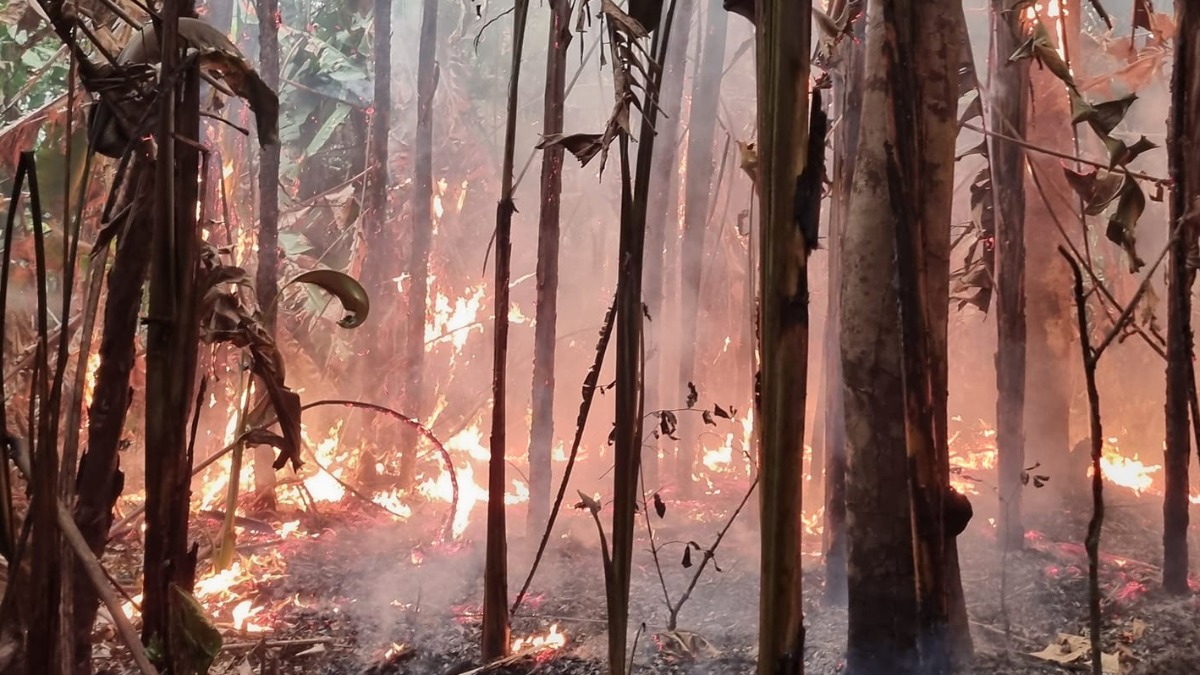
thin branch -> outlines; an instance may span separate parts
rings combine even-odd
[[[1147,174],[1131,171],[1123,167],[1111,167],[1105,163],[1086,159],[1063,153],[1032,144],[1026,141],[993,131],[987,130],[970,123],[963,123],[961,127],[986,135],[1001,139],[1031,151],[1065,160],[1071,161],[1140,179],[1162,186],[1170,186],[1170,179],[1157,177]]]

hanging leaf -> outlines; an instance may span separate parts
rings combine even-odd
[[[713,412],[715,416],[726,419],[732,419],[731,414],[717,404],[714,404]]]
[[[702,411],[702,417],[704,424],[712,426],[717,425],[713,417],[712,412],[706,409]]]
[[[575,505],[575,508],[589,510],[591,513],[596,514],[601,510],[601,505],[596,499],[586,494],[581,491],[577,491],[581,501]]]
[[[983,140],[979,144],[961,152],[955,157],[955,161],[958,161],[966,157],[973,155],[979,155],[984,157],[988,156],[987,140]]]
[[[191,594],[178,585],[170,584],[171,596],[168,604],[170,641],[175,669],[171,672],[176,672],[180,675],[201,675],[209,671],[222,646],[222,637],[202,607]]]
[[[369,314],[370,304],[366,291],[358,281],[344,273],[327,269],[319,269],[303,273],[286,284],[305,283],[320,287],[339,299],[348,315],[338,321],[338,325],[348,329],[355,328],[362,325]]]
[[[1083,200],[1085,214],[1093,216],[1101,214],[1119,194],[1124,183],[1125,175],[1100,169],[1085,173],[1078,173],[1064,166],[1063,170],[1068,183]]]
[[[323,148],[336,129],[344,122],[352,109],[347,105],[339,104],[334,109],[332,113],[328,115],[317,132],[304,150],[303,156],[308,158]]]
[[[543,137],[541,142],[536,145],[535,149],[545,149],[556,146],[561,146],[569,152],[580,162],[582,166],[586,166],[600,151],[603,147],[604,134],[588,133],[578,133],[569,135],[559,134],[551,134]]]
[[[660,429],[662,434],[674,440],[679,440],[675,434],[678,424],[676,415],[671,411],[664,410],[659,413],[660,421]]]
[[[1138,255],[1136,249],[1136,231],[1137,223],[1145,207],[1146,202],[1144,194],[1136,180],[1127,176],[1121,192],[1116,210],[1109,220],[1106,234],[1109,239],[1123,248],[1129,257],[1130,273],[1137,273],[1145,263]]]
[[[1134,93],[1118,99],[1092,104],[1083,99],[1081,95],[1072,90],[1070,94],[1072,105],[1072,121],[1074,125],[1085,121],[1102,137],[1109,135],[1123,120],[1133,102],[1139,98]]]
[[[1065,84],[1074,87],[1074,81],[1069,67],[1055,48],[1051,46],[1048,39],[1039,39],[1035,44],[1035,54],[1038,62],[1048,69]],[[1039,23],[1039,31],[1044,33],[1045,29]]]
[[[632,16],[623,10],[611,0],[602,0],[601,7],[601,11],[612,21],[614,26],[620,31],[634,38],[648,38],[649,34],[643,24]]]
[[[653,502],[656,513],[661,520],[665,516],[666,510],[666,506],[659,492],[655,492],[653,496]]]
[[[1158,146],[1143,135],[1131,146],[1126,144],[1123,140],[1113,137],[1104,137],[1103,141],[1109,153],[1109,167],[1123,166],[1133,161],[1141,154]]]
[[[688,392],[686,399],[686,407],[690,409],[694,407],[698,400],[698,391],[694,383],[689,381],[687,384]]]
[[[629,8],[629,15],[643,26],[648,31],[652,31],[656,30],[659,24],[663,8],[663,4],[662,0],[630,0],[628,4]]]
[[[683,557],[681,563],[682,567],[686,568],[690,568],[692,565],[691,550],[690,546],[685,546]]]

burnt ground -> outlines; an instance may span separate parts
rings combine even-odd
[[[292,539],[244,531],[241,545],[250,574],[231,585],[216,614],[227,644],[212,672],[324,675],[450,675],[469,672],[558,675],[586,675],[607,673],[604,586],[594,523],[586,512],[565,508],[529,597],[513,622],[513,637],[546,632],[553,623],[568,637],[565,649],[524,656],[479,672],[479,603],[483,566],[482,532],[474,525],[458,544],[431,545],[432,516],[396,524],[375,510],[347,504],[304,518]],[[1033,519],[1026,550],[1009,554],[1004,568],[986,513],[980,513],[959,542],[976,658],[966,673],[1025,675],[1087,671],[1086,656],[1062,665],[1029,655],[1054,643],[1058,634],[1087,635],[1086,557],[1080,544],[1090,511],[1060,505]],[[705,569],[679,615],[677,631],[668,632],[663,588],[640,519],[631,604],[631,623],[637,632],[635,674],[737,675],[754,672],[757,628],[757,536],[752,514],[743,514],[716,552],[715,564]],[[1200,673],[1200,595],[1171,599],[1158,590],[1160,543],[1160,499],[1112,493],[1103,543],[1104,650],[1118,655],[1122,674],[1167,675]],[[723,523],[715,506],[703,510],[669,502],[665,518],[651,514],[665,583],[675,603],[703,558],[693,550],[688,568],[683,567],[684,542],[693,540],[708,548]],[[823,569],[814,552],[806,572],[806,674],[835,674],[844,670],[846,610],[822,606]],[[243,634],[229,626],[228,608],[246,598],[262,609],[253,619],[272,628],[267,634]],[[510,596],[520,587],[536,544],[514,535],[510,541]],[[97,663],[113,674],[131,672],[103,621]],[[136,542],[130,542],[105,559],[111,569],[136,570]],[[1006,608],[999,601],[1001,584],[1007,588]]]

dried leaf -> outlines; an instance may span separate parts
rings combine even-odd
[[[665,516],[666,506],[659,492],[655,492],[653,496],[653,502],[656,513],[660,519]]]
[[[599,153],[604,146],[604,135],[593,133],[578,133],[569,135],[559,134],[554,134],[543,136],[542,141],[535,145],[536,149],[545,149],[556,146],[561,146],[569,152],[584,166]]]
[[[644,27],[646,31],[653,31],[657,29],[662,15],[663,4],[663,0],[629,0],[629,13],[631,17],[637,21]]]
[[[1123,120],[1132,104],[1139,98],[1136,94],[1130,94],[1121,98],[1094,104],[1088,103],[1080,96],[1072,91],[1071,95],[1072,103],[1072,123],[1077,124],[1085,121],[1102,137],[1110,134]]]
[[[1114,213],[1109,220],[1106,234],[1109,239],[1123,248],[1129,256],[1130,272],[1137,273],[1145,263],[1136,253],[1136,229],[1138,220],[1145,208],[1146,200],[1141,188],[1133,178],[1127,176]]]
[[[676,415],[671,411],[664,410],[659,413],[660,421],[660,429],[662,434],[674,440],[679,440],[675,435],[678,423]]]
[[[731,414],[724,409],[718,404],[714,404],[713,412],[716,417],[720,417],[726,419],[732,419]]]
[[[694,407],[698,400],[698,391],[694,383],[689,381],[687,384],[688,392],[686,399],[686,407],[690,409]]]
[[[365,290],[357,280],[344,273],[328,269],[319,269],[303,273],[288,283],[306,283],[320,287],[339,299],[348,314],[337,323],[344,328],[356,328],[364,323],[369,313],[370,305],[369,298]]]
[[[617,29],[634,38],[649,38],[649,33],[642,23],[623,10],[611,0],[602,0],[601,7],[602,13],[606,15]]]
[[[1123,166],[1133,161],[1141,154],[1158,146],[1143,135],[1131,146],[1126,144],[1123,140],[1112,137],[1106,137],[1102,139],[1109,152],[1109,167]]]
[[[685,546],[683,557],[681,563],[682,567],[686,568],[690,568],[693,564],[691,556],[691,550],[690,546]]]
[[[169,628],[173,650],[173,661],[177,667],[173,672],[177,672],[181,675],[200,675],[208,672],[222,646],[222,637],[203,608],[191,594],[176,584],[171,584],[171,600],[168,604],[169,610]]]
[[[1078,173],[1064,166],[1063,170],[1068,183],[1083,200],[1086,215],[1098,215],[1104,211],[1113,200],[1117,198],[1124,184],[1125,176],[1121,174],[1099,169],[1086,173]]]

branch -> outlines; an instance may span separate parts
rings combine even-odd
[[[1151,175],[1129,170],[1123,167],[1111,167],[1105,163],[1086,159],[1056,151],[1032,144],[1026,141],[997,132],[991,131],[970,123],[963,123],[962,127],[982,134],[1004,140],[1031,151],[1065,160],[1071,161],[1140,179],[1162,186],[1170,186],[1172,182],[1170,179],[1157,177]]]

